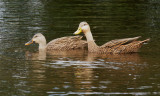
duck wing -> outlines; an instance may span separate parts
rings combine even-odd
[[[63,37],[55,39],[51,41],[47,44],[47,50],[66,50],[81,49],[85,49],[87,46],[87,42],[83,40],[81,40],[83,36],[66,36],[68,37]]]
[[[150,41],[150,39],[145,39],[147,40],[139,41],[134,41],[128,44],[124,45],[123,45],[118,46],[120,47],[114,48],[115,49],[113,53],[129,53],[138,52],[138,50],[142,47],[143,43]]]
[[[130,38],[118,39],[112,40],[108,42],[101,46],[103,48],[110,48],[121,45],[125,45],[137,40],[138,39],[142,36],[138,36],[136,37]]]
[[[143,44],[144,43],[149,41],[151,39],[147,39],[142,41],[138,41],[136,40],[140,38],[140,36],[131,38],[119,39],[110,41],[100,47],[103,49],[107,49],[107,52],[116,54],[119,53],[129,53],[138,52],[138,51],[141,47]]]

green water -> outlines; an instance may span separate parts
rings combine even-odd
[[[32,96],[77,95],[103,95],[107,96],[132,95],[137,96],[160,95],[160,47],[159,43],[160,35],[160,1],[156,0],[0,0],[0,96]],[[141,40],[151,37],[151,41],[142,47],[139,53],[135,54],[117,55],[106,55],[108,56],[94,54],[90,54],[86,51],[66,52],[60,52],[55,54],[39,57],[37,48],[37,44],[27,46],[23,45],[32,38],[35,33],[40,33],[44,34],[48,42],[53,39],[65,36],[72,36],[77,29],[79,24],[82,21],[87,21],[90,25],[95,41],[99,46],[110,40],[116,39],[133,37],[138,36],[142,36]]]

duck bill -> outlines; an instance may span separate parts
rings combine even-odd
[[[75,32],[73,33],[76,35],[80,34],[82,31],[82,29],[81,28],[77,28],[79,29]]]
[[[25,43],[25,45],[29,45],[33,43],[33,40],[28,41],[30,42]]]

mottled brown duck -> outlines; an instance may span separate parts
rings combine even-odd
[[[59,51],[73,50],[80,49],[86,49],[87,47],[87,41],[81,40],[83,36],[70,36],[58,38],[51,41],[47,44],[46,43],[46,38],[40,33],[36,33],[38,34],[35,34],[31,40],[24,45],[29,45],[33,43],[34,42],[39,44],[39,51],[43,50],[50,51],[56,50]]]
[[[144,43],[150,40],[151,39],[147,39],[142,41],[137,41],[138,38],[139,40],[140,36],[132,38],[119,39],[113,40],[110,41],[101,46],[97,46],[97,45],[94,41],[90,28],[89,24],[86,22],[81,22],[79,25],[78,29],[74,34],[76,35],[81,33],[82,32],[84,33],[87,39],[88,46],[88,50],[89,52],[100,53],[110,53],[114,54],[125,53],[129,53],[138,52],[138,51],[141,47],[143,44]]]

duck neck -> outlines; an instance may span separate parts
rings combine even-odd
[[[96,52],[98,50],[98,46],[97,45],[94,41],[91,31],[87,31],[89,32],[85,32],[85,35],[87,39],[88,47],[88,51],[91,52]]]
[[[46,39],[42,40],[39,44],[39,51],[45,51],[46,49]]]
[[[91,31],[87,31],[89,32],[85,32],[85,35],[87,39],[87,42],[94,41]]]

